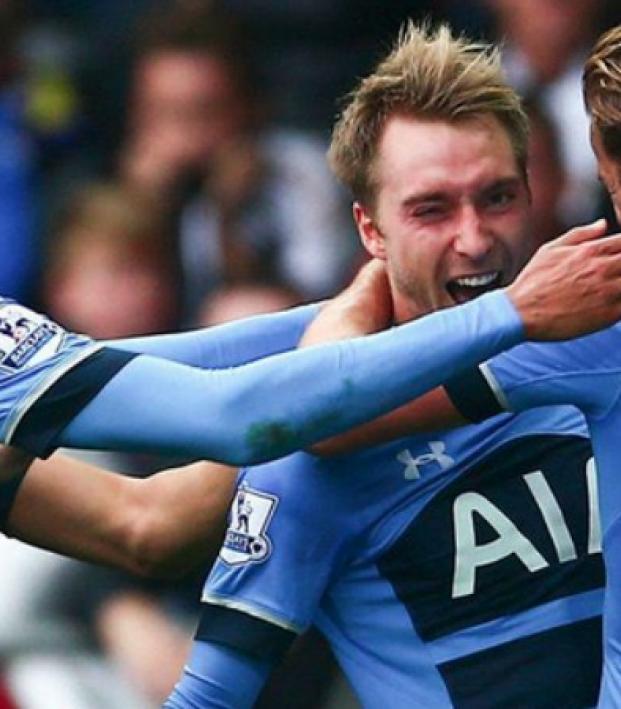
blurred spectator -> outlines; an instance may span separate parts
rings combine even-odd
[[[169,331],[177,326],[177,286],[175,262],[168,221],[158,205],[146,196],[116,185],[102,183],[88,186],[77,192],[67,204],[50,241],[43,277],[43,303],[46,311],[69,328],[102,339]]]
[[[589,142],[588,120],[584,110],[581,93],[581,78],[583,62],[590,46],[599,32],[605,0],[486,0],[495,15],[498,38],[504,42],[503,59],[509,79],[522,95],[537,95],[546,111],[551,117],[558,130],[561,150],[568,177],[564,198],[564,210],[570,222],[583,221],[592,217],[596,207],[597,191],[595,162]]]
[[[558,236],[571,226],[563,210],[563,196],[567,181],[567,177],[559,144],[559,138],[556,126],[539,103],[527,100],[524,105],[530,121],[529,152],[529,181],[532,198],[531,220],[533,231],[539,245]]]
[[[172,204],[181,203],[180,246],[187,311],[192,314],[203,297],[220,284],[274,278],[288,282],[307,298],[323,297],[341,285],[355,245],[345,200],[327,168],[322,143],[306,134],[266,128],[261,90],[255,77],[244,34],[233,17],[211,10],[207,2],[172,5],[169,13],[158,12],[145,23],[145,33],[138,49],[131,88],[127,139],[122,149],[120,167],[124,180]],[[187,198],[192,186],[197,186],[193,200]]]
[[[198,311],[197,326],[204,326],[216,325],[245,317],[282,310],[298,304],[302,301],[301,296],[286,285],[273,282],[268,283],[258,282],[249,282],[235,286],[226,286],[217,290],[207,298]]]

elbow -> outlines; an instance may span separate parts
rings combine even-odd
[[[177,553],[162,537],[160,524],[147,513],[138,515],[133,522],[129,531],[124,557],[124,566],[127,571],[141,578],[169,580],[180,577],[191,570],[194,565],[181,554]]]
[[[169,541],[166,533],[167,529],[157,509],[153,509],[145,484],[147,480],[132,480],[133,493],[131,503],[126,507],[125,524],[120,534],[119,565],[132,574],[142,578],[170,579],[181,575],[189,570],[190,566],[185,560],[183,555],[176,554],[176,549]]]

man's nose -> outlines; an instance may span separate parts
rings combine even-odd
[[[454,240],[454,248],[456,252],[474,261],[480,260],[489,254],[493,246],[493,237],[486,227],[475,207],[469,205],[464,207],[461,211],[460,218],[456,227],[456,232]]]

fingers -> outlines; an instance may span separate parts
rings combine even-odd
[[[614,255],[621,252],[621,234],[615,234],[602,239],[596,244],[597,248],[596,253],[604,255]]]
[[[562,245],[574,245],[600,238],[606,234],[607,227],[607,223],[605,219],[601,218],[587,225],[577,227],[572,229],[557,239],[552,243]]]
[[[364,264],[358,271],[348,289],[361,287],[366,288],[376,286],[389,285],[384,262],[378,259],[373,258]]]

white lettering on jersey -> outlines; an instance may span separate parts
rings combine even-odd
[[[455,542],[455,566],[452,596],[454,598],[470,595],[474,592],[477,568],[494,563],[512,554],[516,555],[532,573],[548,566],[547,562],[534,546],[500,510],[481,494],[474,492],[466,492],[456,498],[453,509]],[[475,536],[474,513],[479,514],[498,533],[498,538],[485,544],[477,545]]]
[[[523,476],[541,513],[556,550],[560,563],[577,559],[577,552],[570,533],[559,505],[542,471],[536,471]]]
[[[590,458],[587,463],[586,472],[589,510],[589,523],[588,554],[601,553],[602,549],[602,539],[600,513],[597,480],[597,473],[594,458]]]
[[[420,467],[433,462],[437,463],[443,471],[451,467],[454,463],[454,459],[445,453],[446,447],[445,443],[441,441],[431,441],[427,444],[431,452],[422,454],[414,458],[410,450],[406,448],[397,454],[397,460],[405,466],[404,474],[404,479],[409,480],[418,480],[421,476]]]
[[[453,505],[453,513],[455,548],[455,558],[452,597],[457,598],[473,594],[475,589],[477,568],[497,562],[513,553],[531,573],[547,567],[549,563],[509,518],[484,496],[475,492],[465,492],[456,498]],[[576,547],[559,504],[542,471],[534,471],[523,476],[553,543],[559,563],[575,560],[577,556]],[[596,468],[592,457],[587,463],[586,472],[589,518],[588,554],[601,553],[601,530],[597,491]],[[497,532],[497,539],[483,544],[477,544],[474,517],[475,512]]]

